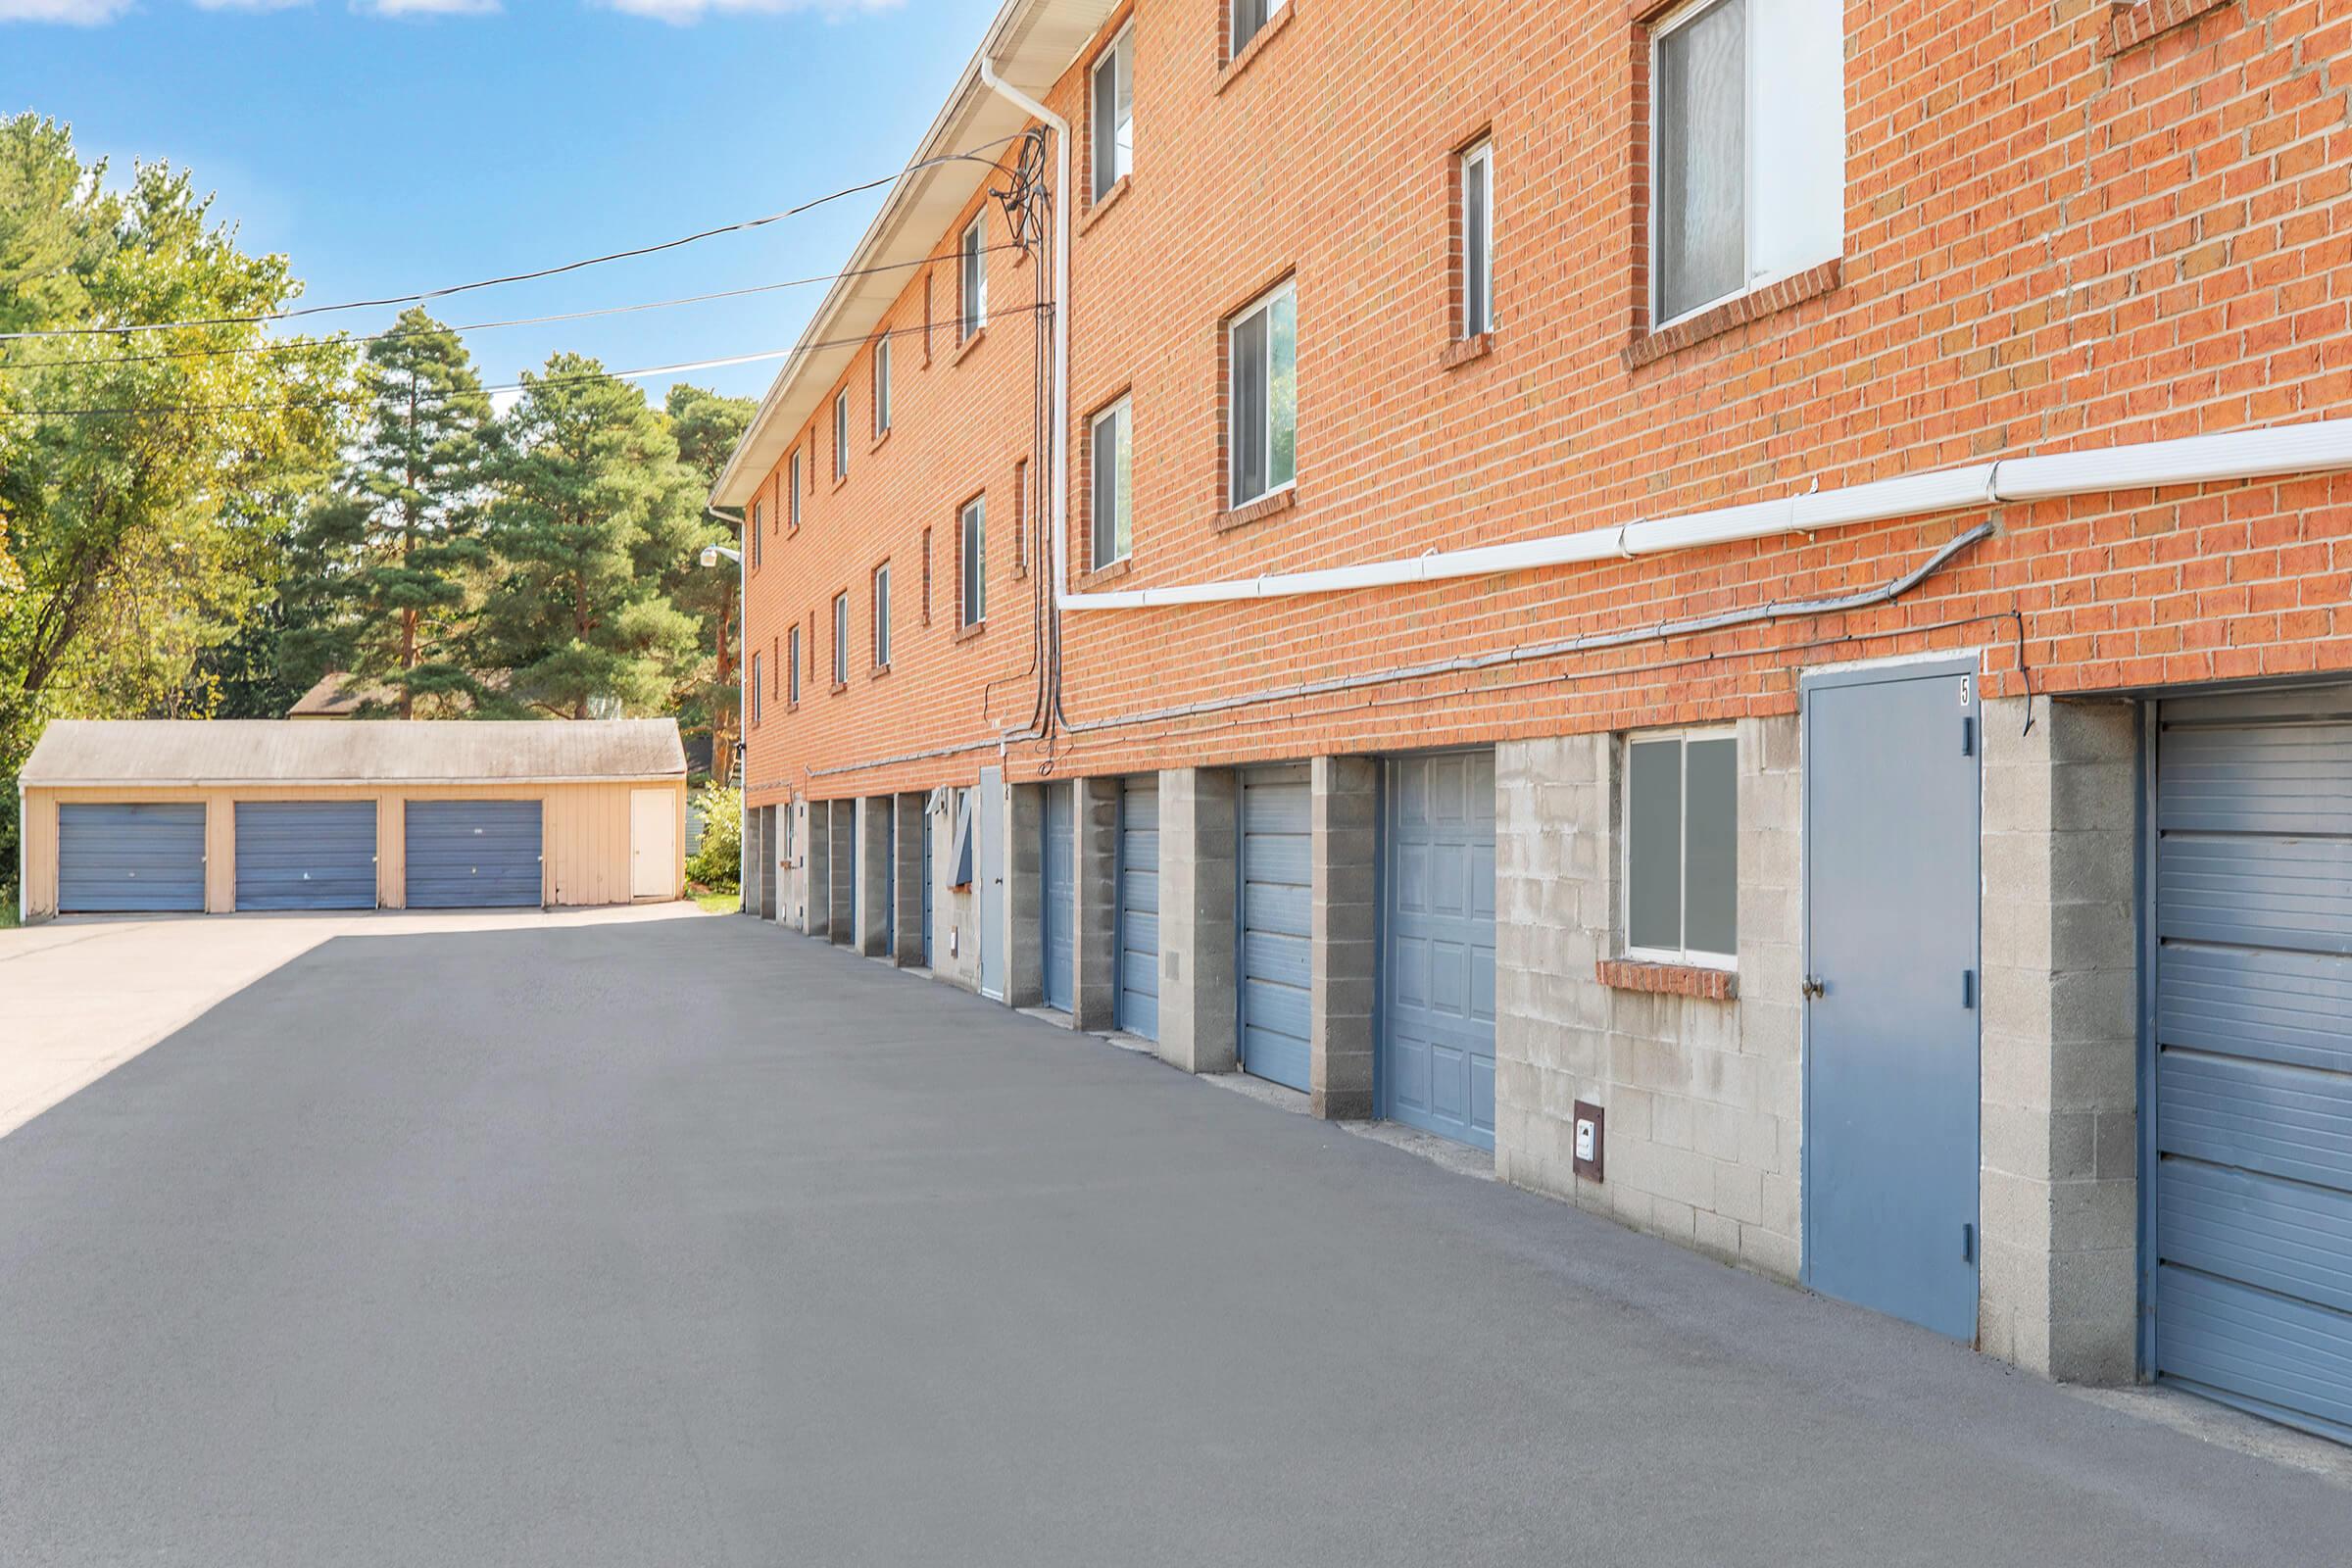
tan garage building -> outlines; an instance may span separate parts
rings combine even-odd
[[[52,721],[22,771],[21,912],[28,921],[61,913],[424,907],[578,906],[681,898],[687,767],[675,721],[667,720],[302,723],[284,720]]]

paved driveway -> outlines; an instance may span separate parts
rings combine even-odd
[[[2040,1383],[1896,1324],[1731,1272],[1602,1221],[1183,1077],[1150,1060],[738,918],[333,938],[0,1141],[0,1556],[8,1564],[956,1564],[1312,1563],[2295,1564],[2342,1562],[2352,1495],[2337,1483]]]

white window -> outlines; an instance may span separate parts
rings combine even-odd
[[[873,662],[876,668],[888,668],[891,662],[891,637],[890,565],[886,563],[875,568],[872,585]]]
[[[789,633],[787,684],[789,704],[797,705],[801,698],[803,658],[801,628],[796,622]]]
[[[788,466],[788,500],[787,518],[791,527],[797,530],[801,521],[802,470],[801,456],[796,443],[796,448],[790,458]]]
[[[1289,486],[1295,481],[1297,311],[1294,285],[1286,282],[1234,318],[1228,326],[1230,505],[1238,507]]]
[[[849,396],[846,390],[837,394],[834,407],[834,477],[838,479],[845,478],[848,471]]]
[[[891,340],[887,333],[878,339],[875,347],[873,365],[873,416],[874,435],[878,438],[891,429]]]
[[[1461,156],[1459,171],[1461,217],[1460,297],[1462,302],[1461,336],[1473,338],[1491,330],[1494,321],[1492,280],[1493,247],[1493,143],[1483,141]]]
[[[1093,194],[1099,200],[1121,178],[1132,172],[1133,131],[1133,66],[1134,30],[1131,23],[1098,59],[1093,72],[1091,120]]]
[[[967,627],[981,624],[985,615],[985,497],[976,497],[963,507],[960,517],[959,577],[960,624]]]
[[[1093,566],[1099,570],[1130,555],[1132,547],[1132,454],[1130,399],[1123,399],[1094,416],[1090,434],[1091,482],[1090,522]]]
[[[1232,24],[1229,56],[1238,56],[1247,45],[1283,8],[1288,0],[1232,0]]]
[[[1730,732],[1714,731],[1638,737],[1625,746],[1623,823],[1626,948],[1637,957],[1730,966],[1737,952],[1738,832],[1737,740]]]
[[[969,340],[986,325],[986,255],[984,245],[984,219],[975,219],[962,235],[959,246],[960,260],[959,341]]]
[[[833,605],[833,680],[836,687],[846,685],[849,673],[848,634],[849,626],[849,609],[846,591],[836,595]]]
[[[1651,319],[1660,326],[1764,283],[1838,257],[1842,251],[1844,187],[1843,0],[1703,0],[1671,16],[1652,31]]]
[[[751,564],[756,569],[760,565],[762,557],[763,514],[763,502],[757,500],[753,503],[750,530],[751,539],[750,543]]]
[[[762,721],[762,655],[755,652],[751,662],[750,676],[751,697],[750,711],[751,722],[756,726]]]

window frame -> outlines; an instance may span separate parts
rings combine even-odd
[[[834,660],[833,664],[833,686],[837,690],[847,686],[849,670],[848,643],[849,615],[848,594],[845,588],[834,595],[833,608]]]
[[[986,536],[985,493],[969,499],[958,508],[957,573],[958,629],[966,631],[985,624],[987,608],[985,562]]]
[[[985,213],[984,209],[965,227],[958,240],[958,345],[967,344],[981,334],[987,323],[987,277],[985,238]]]
[[[787,708],[797,708],[802,698],[802,629],[797,621],[789,630],[787,648]]]
[[[763,722],[763,701],[764,689],[762,677],[763,663],[763,651],[755,650],[751,656],[750,680],[751,693],[750,721],[755,728]]]
[[[1133,557],[1133,493],[1132,488],[1133,441],[1132,393],[1125,393],[1088,417],[1088,518],[1090,570],[1102,571]],[[1098,443],[1102,424],[1117,419],[1129,454],[1128,482],[1124,496],[1124,516],[1113,516],[1110,534],[1113,550],[1107,557],[1103,554],[1102,474]]]
[[[1109,43],[1098,53],[1088,74],[1090,201],[1102,201],[1121,179],[1132,173],[1134,130],[1134,23],[1131,17]],[[1128,87],[1125,121],[1104,121],[1101,113],[1101,80],[1103,71],[1112,72],[1111,93],[1115,116],[1118,95],[1117,73],[1124,66]],[[1118,157],[1121,128],[1125,130],[1125,167],[1119,167]],[[1103,141],[1107,129],[1111,156],[1106,179]]]
[[[1493,332],[1495,324],[1494,295],[1495,160],[1493,135],[1487,133],[1456,154],[1457,198],[1460,203],[1460,250],[1457,262],[1458,309],[1456,326],[1458,336],[1466,340]],[[1472,253],[1470,183],[1472,170],[1480,170],[1484,195],[1482,231],[1477,237],[1481,291],[1479,315],[1474,323],[1471,315],[1470,268]]]
[[[843,388],[836,393],[833,413],[834,457],[833,475],[837,482],[847,479],[849,468],[849,453],[848,442],[849,418],[848,388]]]
[[[1223,325],[1226,368],[1224,397],[1225,458],[1225,502],[1227,510],[1237,510],[1270,499],[1297,486],[1297,278],[1288,275],[1227,318]],[[1238,440],[1239,383],[1242,366],[1235,338],[1251,319],[1266,317],[1264,363],[1265,390],[1264,394],[1266,487],[1248,496],[1240,493],[1240,444]],[[1291,301],[1294,341],[1291,419],[1292,468],[1290,476],[1276,483],[1272,478],[1276,432],[1273,366],[1274,344],[1271,309],[1286,296]]]
[[[874,567],[870,577],[871,592],[870,609],[872,623],[872,649],[873,668],[879,672],[891,668],[892,651],[891,563],[886,559]]]
[[[886,329],[877,336],[872,365],[873,434],[877,441],[890,432],[892,426],[891,386],[892,360],[890,332]]]
[[[787,488],[789,499],[787,513],[787,520],[790,527],[797,531],[801,523],[802,505],[801,500],[802,455],[797,444],[788,459]]]
[[[1264,0],[1263,14],[1247,34],[1241,32],[1242,7],[1250,0],[1227,0],[1226,10],[1227,37],[1227,62],[1237,59],[1250,44],[1272,25],[1277,15],[1287,8],[1289,0]]]
[[[756,497],[753,503],[749,528],[750,540],[750,567],[756,571],[761,566],[763,558],[762,541],[764,530],[763,499]]]
[[[1690,828],[1689,747],[1691,742],[1730,741],[1733,746],[1734,808],[1733,840],[1737,846],[1739,756],[1737,728],[1729,725],[1705,725],[1683,728],[1634,731],[1621,736],[1620,804],[1616,828],[1619,837],[1618,869],[1621,890],[1618,916],[1623,935],[1622,956],[1639,961],[1729,971],[1738,970],[1738,954],[1724,954],[1687,947],[1667,949],[1635,945],[1632,935],[1633,848],[1631,775],[1634,747],[1671,742],[1677,744],[1681,785],[1678,808],[1678,934],[1688,937],[1689,921],[1688,884]],[[1736,947],[1739,881],[1735,861],[1734,892],[1734,938]]]

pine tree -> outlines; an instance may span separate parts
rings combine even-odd
[[[699,495],[664,419],[636,389],[606,374],[594,359],[558,353],[537,376],[525,373],[523,394],[501,424],[493,465],[484,541],[496,562],[476,622],[476,659],[511,672],[503,708],[582,719],[609,710],[634,713],[666,712],[677,677],[697,657],[698,624],[663,592],[701,539]]]

